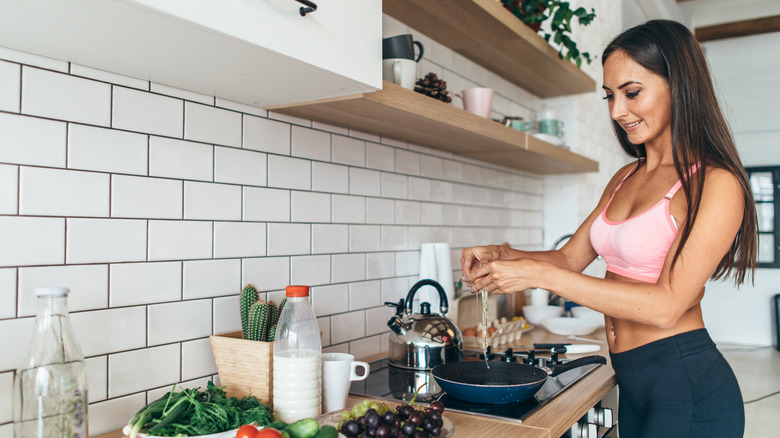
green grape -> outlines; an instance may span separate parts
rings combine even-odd
[[[353,418],[350,412],[345,410],[346,411],[342,411],[341,414],[342,421],[346,421]]]

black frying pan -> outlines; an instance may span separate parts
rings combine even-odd
[[[521,402],[530,398],[539,390],[549,376],[555,376],[572,369],[589,364],[606,364],[606,359],[602,356],[588,356],[561,364],[557,364],[542,368],[515,362],[491,361],[489,370],[484,361],[474,361],[454,362],[438,365],[432,369],[431,373],[438,384],[448,395],[461,400],[479,403],[498,404]]]

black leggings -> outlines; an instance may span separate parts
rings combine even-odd
[[[620,438],[691,437],[743,437],[745,423],[744,408],[741,393],[734,373],[709,336],[705,328],[659,340],[623,353],[610,354],[619,389],[618,426]]]

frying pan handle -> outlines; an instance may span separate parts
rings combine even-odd
[[[580,358],[564,363],[555,364],[548,367],[548,374],[553,377],[575,368],[590,364],[599,364],[606,365],[606,358],[598,355],[593,355]]]
[[[440,301],[440,306],[439,306],[441,314],[446,314],[448,310],[448,302],[446,294],[442,286],[437,281],[430,279],[424,279],[417,282],[410,290],[407,295],[405,304],[406,308],[405,310],[407,315],[411,315],[413,308],[413,298],[415,293],[423,286],[429,285],[435,287],[439,293]]]

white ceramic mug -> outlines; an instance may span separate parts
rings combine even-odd
[[[536,288],[534,288],[527,291],[528,300],[530,305],[539,306],[547,306],[549,303],[549,296],[550,294],[548,290]]]
[[[368,363],[361,361],[356,361],[353,355],[345,353],[322,353],[322,411],[324,413],[344,409],[351,381],[359,381],[367,378],[370,371],[370,367]],[[364,371],[362,375],[357,374],[357,368],[363,368]]]
[[[383,79],[394,83],[411,90],[414,88],[417,67],[417,63],[413,60],[400,58],[383,59]]]

